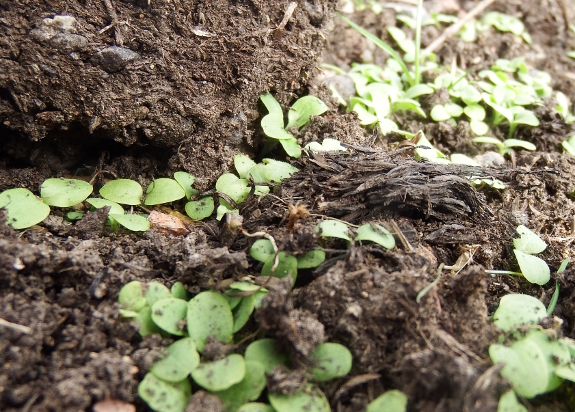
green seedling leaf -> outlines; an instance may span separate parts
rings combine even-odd
[[[108,182],[100,189],[99,194],[106,199],[120,204],[133,205],[138,205],[141,203],[141,199],[143,195],[143,190],[138,182],[128,179],[117,179]]]
[[[50,214],[50,207],[37,198],[34,194],[27,189],[20,188],[6,190],[0,194],[0,207],[6,210],[8,214],[5,224],[11,226],[15,229],[25,229],[41,222]]]
[[[131,231],[146,231],[150,229],[150,224],[146,217],[142,215],[128,214],[129,215],[117,214],[109,214],[107,217],[114,221]]]
[[[286,128],[296,127],[299,128],[309,122],[311,116],[317,116],[326,112],[328,108],[323,101],[316,97],[308,95],[300,98],[293,104],[288,113],[288,124]]]
[[[262,262],[266,262],[275,256],[274,248],[271,242],[267,239],[257,239],[254,243],[250,249],[250,256],[256,260]]]
[[[320,233],[321,237],[331,237],[344,239],[350,241],[351,239],[348,234],[348,226],[344,223],[339,221],[331,220],[324,220],[315,227],[315,231]]]
[[[434,85],[436,89],[445,88],[449,88],[453,81],[454,80],[452,75],[450,74],[452,73],[444,73],[437,76],[434,80]]]
[[[247,197],[250,191],[247,180],[239,178],[233,174],[229,173],[224,173],[217,179],[216,184],[216,190],[224,193],[231,197],[234,202],[239,203],[243,202]]]
[[[514,249],[514,253],[517,259],[521,271],[523,275],[529,282],[541,285],[546,284],[550,279],[550,270],[547,264],[541,259],[535,256],[529,255],[519,250]]]
[[[478,167],[481,165],[474,160],[462,154],[452,154],[450,158],[451,162],[454,164],[459,164]]]
[[[216,215],[216,219],[219,221],[221,220],[223,216],[227,213],[235,214],[239,214],[239,210],[237,209],[233,209],[225,200],[221,199],[220,200],[220,204],[217,209]]]
[[[246,361],[255,361],[259,362],[263,365],[265,374],[270,373],[276,366],[288,366],[289,355],[285,353],[276,350],[276,339],[265,338],[267,339],[260,339],[253,342],[246,348],[245,355]]]
[[[241,382],[235,384],[225,390],[213,393],[216,395],[224,402],[226,409],[235,411],[246,402],[258,399],[266,385],[266,379],[263,366],[260,362],[254,361],[246,361],[245,364],[246,369],[244,377]]]
[[[251,315],[254,310],[255,303],[255,299],[254,295],[242,297],[240,304],[232,311],[233,317],[233,333],[237,332],[243,328],[249,319]]]
[[[405,93],[405,97],[409,99],[413,99],[423,95],[431,94],[436,90],[430,86],[426,84],[419,84],[409,88]]]
[[[291,276],[294,282],[297,276],[297,260],[294,256],[290,255],[285,252],[278,252],[278,264],[274,272],[273,276],[277,278],[283,278],[287,276]],[[274,260],[272,256],[272,258],[264,263],[261,274],[263,276],[270,276]]]
[[[265,174],[266,166],[263,164],[256,164],[246,172],[246,180],[251,176],[254,182],[269,182]],[[271,189],[267,186],[256,185],[255,187],[254,194],[257,196],[262,196],[268,194]]]
[[[166,286],[160,283],[156,282],[151,282],[147,284],[147,289],[144,295],[149,306],[153,306],[156,302],[162,299],[172,298],[173,297],[170,291]]]
[[[339,343],[321,343],[310,356],[310,358],[317,362],[312,370],[315,380],[319,382],[324,382],[347,375],[351,369],[352,363],[352,356],[350,351],[344,346]]]
[[[183,412],[186,406],[191,389],[188,381],[185,380],[177,384],[172,384],[161,380],[157,378],[149,372],[138,386],[138,394],[148,405],[154,412]],[[187,386],[187,389],[182,389],[183,384]]]
[[[368,223],[361,226],[357,229],[357,234],[354,240],[357,241],[370,241],[378,244],[385,248],[389,249],[393,249],[395,245],[395,241],[393,236],[387,229],[382,226],[377,224],[372,224],[374,225]]]
[[[185,192],[186,199],[192,198],[190,197],[199,193],[195,188],[191,188],[195,181],[195,177],[189,173],[181,171],[174,172],[174,179],[178,182]]]
[[[294,138],[292,134],[287,131],[283,128],[283,113],[270,113],[262,118],[261,123],[262,128],[265,134],[269,137],[277,140],[290,139]]]
[[[370,403],[367,407],[366,412],[405,412],[406,410],[408,399],[406,395],[402,392],[398,390],[389,390],[384,393]]]
[[[257,165],[249,156],[242,154],[238,154],[234,156],[234,166],[240,177],[247,179],[249,170]]]
[[[206,341],[210,335],[214,335],[218,341],[227,342],[232,338],[233,330],[233,315],[226,299],[220,294],[214,291],[206,291],[198,294],[188,302],[187,315],[187,323],[189,336],[193,339],[196,344],[198,351],[202,353]]]
[[[504,107],[497,103],[492,95],[486,93],[482,93],[483,101],[488,105],[503,118],[507,119],[511,123],[513,120],[513,113],[508,109]],[[497,125],[502,121],[498,120],[497,122],[493,122]]]
[[[526,398],[532,398],[540,394],[544,393],[549,383],[549,375],[548,364],[542,351],[536,343],[525,339],[515,342],[509,347],[498,344],[492,344],[489,348],[489,356],[494,364],[501,363],[505,364],[500,373],[501,375],[512,383],[514,390],[520,395]]]
[[[283,111],[280,105],[274,97],[269,93],[267,93],[260,96],[260,99],[270,114],[274,113],[278,113],[283,115]],[[282,126],[283,124],[283,119],[282,121]]]
[[[474,42],[477,38],[476,22],[473,20],[466,22],[458,33],[458,34],[464,42],[468,42],[469,43]]]
[[[172,297],[179,299],[188,300],[188,294],[186,290],[184,285],[180,282],[175,282],[172,286],[170,290]]]
[[[243,357],[237,354],[231,354],[224,358],[216,361],[201,363],[191,374],[195,382],[200,386],[210,391],[221,391],[227,389],[243,380],[246,374],[246,363]]]
[[[482,136],[474,138],[471,140],[476,143],[493,144],[499,147],[500,149],[505,147],[505,145],[499,140],[495,138],[486,136]]]
[[[263,298],[267,295],[268,291],[267,289],[263,289],[255,293],[254,298],[255,296],[254,307],[256,309],[257,309],[261,307],[262,305]]]
[[[257,290],[261,287],[258,285],[244,281],[240,281],[242,282],[234,282],[229,285],[229,289],[234,289],[239,291],[248,292]]]
[[[469,106],[477,103],[481,101],[482,100],[482,96],[480,92],[473,86],[468,84],[468,85],[464,87],[461,91],[461,98],[465,104]]]
[[[186,214],[191,218],[195,220],[202,220],[212,215],[215,207],[213,197],[209,196],[200,199],[196,201],[191,201],[185,204],[185,208]]]
[[[536,127],[540,125],[540,121],[539,120],[533,112],[529,110],[525,110],[515,115],[512,123],[517,124],[522,124],[531,126]]]
[[[451,118],[451,116],[448,112],[443,105],[435,105],[432,109],[430,113],[430,115],[433,120],[437,122],[445,121]]]
[[[139,333],[142,337],[147,335],[161,332],[160,328],[156,325],[152,319],[152,308],[147,305],[137,312],[135,319],[140,326]]]
[[[489,132],[489,126],[484,122],[483,121],[471,120],[470,123],[470,128],[473,132],[474,134],[479,136],[484,135]]]
[[[447,160],[448,159],[443,159],[444,155],[433,146],[426,137],[422,133],[422,136],[419,141],[417,147],[415,151],[417,160],[419,160],[422,158],[428,159],[429,161],[436,162],[443,160]]]
[[[158,378],[168,382],[178,382],[184,380],[200,363],[200,358],[195,346],[195,344],[191,338],[183,338],[171,344],[167,349],[167,356],[156,362],[151,367],[150,372]]]
[[[451,117],[455,118],[461,116],[463,112],[463,108],[459,105],[455,103],[446,103],[443,107],[450,116]]]
[[[119,293],[118,300],[124,310],[134,311],[136,312],[142,309],[147,303],[143,290],[142,283],[138,281],[133,281],[124,285],[121,289]]]
[[[324,394],[316,387],[309,386],[309,387],[289,395],[276,393],[268,393],[268,399],[273,408],[278,412],[299,412],[303,411],[310,412],[330,412],[331,410],[330,406]]]
[[[287,154],[291,157],[297,158],[301,157],[301,147],[295,138],[290,138],[292,139],[286,139],[280,140],[280,143]]]
[[[68,212],[66,215],[65,220],[72,222],[75,221],[81,220],[83,216],[83,212]]]
[[[228,296],[225,294],[224,293],[224,297],[228,303],[232,311],[238,306],[242,299],[243,298],[239,296],[235,297]]]
[[[146,191],[146,195],[144,203],[146,205],[154,205],[172,202],[184,198],[186,194],[185,190],[182,187],[176,180],[167,178],[159,178],[150,183]]]
[[[109,206],[110,207],[109,214],[113,214],[118,215],[124,214],[124,209],[117,203],[106,199],[96,198],[89,198],[85,201],[96,209],[98,209]]]
[[[568,256],[567,258],[563,260],[560,266],[557,271],[557,274],[559,274],[563,273],[566,270],[568,263],[569,265],[570,259]]]
[[[262,403],[246,403],[237,410],[237,412],[275,412],[273,408],[270,405]]]
[[[537,325],[539,321],[547,316],[545,306],[537,299],[531,296],[522,294],[510,294],[502,297],[498,308],[493,315],[494,320],[494,324],[506,332],[513,330],[522,325],[529,324]]]
[[[408,99],[399,99],[394,101],[392,105],[392,112],[403,111],[411,111],[420,115],[425,118],[427,117],[425,113],[418,102],[414,100]]]
[[[537,329],[531,329],[526,335],[523,340],[528,340],[535,343],[542,352],[547,363],[548,369],[548,385],[545,390],[545,392],[549,392],[555,390],[563,383],[563,379],[555,375],[555,370],[557,366],[571,364],[571,356],[568,348],[555,339],[552,341],[546,333]]]
[[[277,183],[279,183],[284,179],[288,178],[294,173],[300,171],[295,167],[288,163],[271,159],[265,158],[262,160],[265,165],[265,171],[266,181]]]
[[[63,207],[70,207],[82,202],[92,193],[93,189],[91,185],[85,181],[74,179],[51,178],[43,182],[40,191],[41,197],[44,203],[50,206]]]
[[[377,122],[377,117],[375,115],[368,111],[364,105],[358,103],[354,105],[353,104],[352,111],[353,111],[357,113],[359,119],[362,126],[366,126],[371,125]]]
[[[547,245],[539,236],[523,225],[521,225],[516,228],[517,233],[521,236],[519,239],[513,239],[513,243],[515,248],[527,254],[537,254],[542,252],[546,249]]]
[[[314,268],[318,266],[325,261],[325,253],[322,249],[312,250],[307,252],[303,255],[297,256],[297,269],[305,269]]]
[[[185,319],[188,305],[187,301],[170,297],[159,300],[151,306],[152,310],[152,319],[157,326],[169,333],[178,336],[185,336],[185,331],[182,327],[182,320]]]
[[[506,85],[497,85],[494,89],[492,94],[495,101],[499,104],[508,104],[515,99],[517,95],[515,91],[505,84]]]
[[[517,399],[515,392],[511,390],[502,395],[499,400],[497,412],[528,412],[527,408],[524,407]]]
[[[472,103],[473,104],[468,104],[463,110],[466,115],[472,120],[481,121],[485,119],[486,114],[485,110],[482,106],[478,104]]]

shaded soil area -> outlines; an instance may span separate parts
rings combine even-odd
[[[293,163],[300,170],[265,198],[249,198],[242,208],[243,226],[248,232],[265,231],[275,238],[279,248],[297,256],[321,243],[328,259],[317,269],[300,271],[292,292],[280,280],[269,284],[270,296],[245,329],[245,337],[261,328],[259,335],[280,338],[296,359],[303,360],[322,339],[345,344],[354,356],[351,375],[322,385],[334,411],[359,411],[385,390],[400,389],[409,396],[409,411],[496,411],[500,394],[509,388],[489,359],[487,349],[500,333],[489,321],[502,296],[510,292],[530,293],[547,305],[555,288],[554,281],[540,287],[518,277],[486,275],[485,269],[517,270],[512,241],[519,223],[532,228],[549,246],[541,256],[554,272],[571,253],[575,239],[575,157],[561,153],[560,143],[571,131],[549,103],[538,109],[540,127],[520,130],[518,137],[536,143],[538,152],[518,152],[498,166],[481,168],[481,176],[503,180],[506,190],[473,186],[467,178],[469,167],[415,162],[412,146],[400,144],[394,135],[382,139],[360,127],[355,116],[335,107],[297,135],[302,143],[334,137],[347,145],[347,153],[304,156]],[[333,17],[334,1],[300,1],[284,30],[275,31],[284,16],[284,1],[153,2],[115,1],[113,11],[103,2],[0,1],[0,124],[0,190],[23,186],[37,193],[43,179],[55,176],[91,176],[99,170],[145,183],[179,167],[198,175],[203,188],[228,167],[234,153],[259,150],[263,137],[257,125],[259,94],[270,89],[284,106],[308,91],[330,102],[330,93],[314,75],[318,56],[344,67],[371,54],[377,64],[385,58]],[[98,401],[111,398],[133,403],[140,412],[147,408],[137,396],[136,386],[172,340],[155,335],[141,339],[134,324],[120,318],[117,298],[120,288],[129,281],[182,282],[190,293],[221,288],[224,280],[258,276],[262,267],[246,253],[254,240],[213,219],[189,224],[187,236],[166,235],[154,229],[142,234],[109,231],[103,211],[87,213],[82,222],[69,223],[58,210],[39,225],[20,232],[0,225],[0,320],[0,354],[0,411],[87,411]],[[494,8],[522,18],[533,37],[535,53],[511,35],[490,32],[473,44],[450,38],[437,53],[442,64],[456,59],[460,67],[476,72],[501,57],[510,58],[526,54],[531,64],[550,72],[558,88],[575,101],[574,62],[562,56],[575,45],[563,22],[575,14],[561,2],[496,2]],[[326,216],[356,225],[378,221],[394,234],[397,246],[391,251],[367,244],[320,240],[313,228]],[[443,153],[486,154],[490,149],[471,144],[468,124],[431,123],[407,117],[396,119],[403,130],[422,130]],[[560,275],[552,275],[562,288],[555,315],[564,320],[558,334],[575,337],[575,271],[570,267]],[[535,411],[573,411],[573,384],[565,383],[556,393],[529,401]],[[118,71],[106,71],[97,55],[114,44],[138,54]],[[388,9],[379,15],[367,12],[354,18],[385,39],[387,26],[396,22]],[[41,23],[59,13],[76,17],[72,30],[53,32],[55,23]],[[322,325],[325,335],[288,327],[295,318],[305,325]],[[417,293],[436,279],[441,262],[446,266],[437,285],[417,303]],[[291,220],[289,205],[306,205],[306,216]],[[433,26],[424,29],[424,46],[441,33]],[[454,13],[472,8],[475,2],[455,2]],[[175,202],[170,208],[183,211],[183,203]]]

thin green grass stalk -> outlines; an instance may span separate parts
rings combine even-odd
[[[421,38],[421,32],[423,4],[423,0],[418,0],[418,4],[416,17],[415,40],[415,57],[414,68],[415,72],[414,79],[414,85],[420,84],[420,60]]]
[[[351,27],[358,32],[368,39],[374,42],[374,44],[383,50],[387,53],[399,64],[407,78],[408,82],[410,86],[414,86],[416,84],[407,67],[405,63],[401,57],[397,53],[393,48],[371,33],[356,24],[349,19],[338,13],[337,13],[339,17]]]
[[[421,300],[433,287],[437,285],[441,277],[443,268],[444,268],[444,263],[441,263],[437,271],[437,276],[435,280],[421,290],[418,294],[416,298],[416,303],[418,303],[419,304]]]
[[[558,301],[559,295],[559,282],[556,282],[556,287],[548,306],[547,311],[547,315],[550,316],[552,315],[554,311]]]

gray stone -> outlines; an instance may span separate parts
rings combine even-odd
[[[84,37],[80,35],[68,33],[60,33],[50,39],[48,42],[51,46],[62,51],[68,52],[73,51],[81,50],[85,48],[88,44],[88,40]]]
[[[94,58],[95,63],[99,65],[102,69],[109,73],[114,73],[123,70],[126,65],[140,57],[137,53],[127,48],[115,46],[111,46],[102,50],[95,55]]]
[[[52,18],[44,18],[40,26],[30,31],[30,35],[38,42],[45,42],[51,39],[55,36],[61,33],[75,33],[76,29],[75,27],[76,23],[76,19],[74,17],[65,15],[57,15]]]

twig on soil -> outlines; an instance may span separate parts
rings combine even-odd
[[[13,323],[0,318],[0,326],[10,328],[25,334],[33,334],[33,330],[29,327]]]
[[[440,46],[449,38],[456,34],[468,21],[483,11],[492,4],[496,0],[483,0],[476,6],[466,15],[448,28],[436,39],[424,50],[424,54],[429,54],[436,50]]]
[[[450,334],[442,329],[434,329],[434,334],[438,337],[453,351],[461,356],[465,355],[481,363],[482,359],[473,352],[465,345],[461,343]]]
[[[390,224],[394,233],[393,234],[397,235],[397,236],[406,250],[410,251],[408,252],[413,252],[413,248],[395,221],[396,220],[390,220]]]
[[[123,37],[118,27],[118,17],[115,9],[113,5],[110,0],[103,0],[109,15],[112,20],[112,23],[102,29],[99,33],[101,34],[110,29],[114,27],[114,35],[116,43],[119,47],[123,45]]]
[[[282,20],[275,30],[273,32],[273,37],[276,41],[280,39],[283,33],[285,27],[289,21],[294,11],[297,6],[297,2],[291,1],[286,9],[284,16]]]

